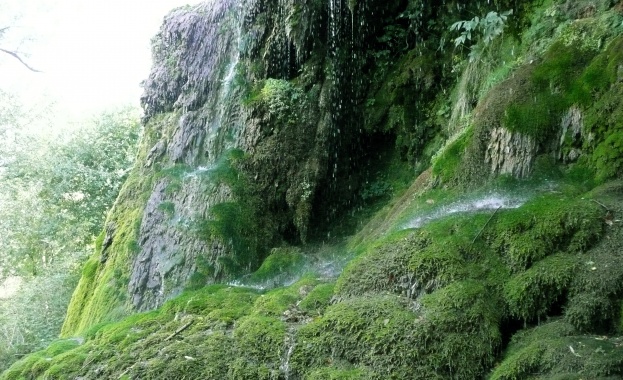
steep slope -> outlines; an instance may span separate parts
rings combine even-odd
[[[442,7],[419,1],[267,1],[212,2],[171,12],[154,43],[154,69],[145,84],[145,136],[136,167],[111,212],[94,257],[86,264],[62,333],[67,338],[16,363],[2,378],[402,379],[622,378],[623,238],[623,3],[611,1],[496,2],[447,2]],[[448,41],[460,37],[456,45],[471,44],[468,53],[449,47]],[[343,271],[340,263],[352,259]]]

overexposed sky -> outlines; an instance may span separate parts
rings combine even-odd
[[[148,76],[151,64],[150,40],[156,34],[164,16],[169,10],[182,5],[196,3],[200,0],[3,0],[0,6],[0,27],[11,26],[0,40],[0,48],[19,51],[26,62],[43,73],[32,73],[13,58],[5,54],[0,54],[0,89],[18,92],[27,104],[52,101],[69,116],[78,117],[99,112],[104,109],[130,103],[137,104],[141,93],[140,82]]]

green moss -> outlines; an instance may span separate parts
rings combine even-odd
[[[211,285],[195,291],[187,291],[174,299],[165,303],[162,308],[162,313],[166,313],[170,315],[174,315],[178,313],[189,314],[200,314],[206,316],[209,320],[223,322],[228,324],[249,313],[253,304],[256,300],[260,296],[258,292],[247,288],[239,288],[222,285]]]
[[[459,135],[444,146],[441,151],[436,154],[432,160],[432,173],[439,178],[444,184],[454,179],[458,175],[457,171],[459,168],[465,150],[472,137],[472,128],[467,128]]]
[[[604,237],[593,247],[584,254],[569,290],[569,300],[564,315],[565,321],[571,324],[580,332],[590,332],[604,334],[610,334],[621,331],[619,325],[621,297],[623,293],[623,229],[606,226]],[[611,213],[618,215],[623,211],[621,200],[623,193],[623,185],[618,181],[596,189],[590,193],[590,197],[609,207]]]
[[[576,335],[572,327],[561,321],[554,321],[515,335],[506,352],[502,361],[494,370],[490,379],[495,380],[505,380],[559,378],[617,378],[622,375],[623,351],[620,346],[621,338],[611,338],[600,336],[584,336]]]
[[[307,241],[314,198],[319,180],[325,173],[319,157],[324,157],[322,152],[326,151],[329,135],[315,132],[326,127],[330,120],[321,118],[325,111],[320,109],[319,102],[321,87],[316,81],[306,86],[298,81],[267,79],[256,100],[247,105],[249,114],[253,116],[255,139],[252,151],[239,167],[241,173],[249,178],[245,198],[256,197],[256,204],[259,236],[271,235],[272,246],[279,245],[278,239],[283,238],[290,242]]]
[[[421,157],[426,143],[440,129],[436,119],[429,117],[436,105],[435,100],[437,86],[434,54],[419,47],[409,51],[395,62],[391,62],[388,50],[383,50],[372,53],[377,61],[377,69],[374,75],[366,103],[364,128],[371,132],[393,133],[396,137],[395,144],[402,158],[413,164]]]
[[[357,368],[347,369],[333,366],[326,368],[316,369],[304,378],[306,380],[353,380],[370,379],[374,378],[372,373],[364,369]]]
[[[578,258],[570,255],[557,254],[543,259],[526,271],[512,277],[510,281],[505,284],[504,295],[509,307],[509,311],[513,317],[528,320],[532,320],[546,316],[556,302],[561,302],[578,266]]]
[[[409,260],[411,290],[417,293],[424,292],[429,293],[434,290],[441,288],[453,282],[484,275],[483,270],[473,265],[473,261],[483,259],[487,252],[485,248],[475,241],[480,231],[486,224],[489,216],[483,214],[479,215],[459,215],[432,222],[424,228],[428,231],[431,244],[423,248]]]
[[[334,294],[335,284],[333,283],[327,283],[325,284],[320,284],[316,286],[298,303],[298,307],[304,312],[309,315],[322,315],[327,307],[328,307]]]
[[[298,117],[292,111],[298,108],[298,102],[302,100],[305,95],[303,91],[287,81],[269,78],[265,81],[264,86],[259,94],[258,101],[263,102],[267,108],[269,117],[276,117],[279,123],[296,123]]]
[[[444,378],[479,378],[495,361],[497,350],[501,343],[500,323],[503,315],[503,309],[499,297],[493,288],[489,288],[481,282],[476,280],[469,280],[454,283],[422,298],[423,312],[422,323],[418,331],[421,340],[427,341],[427,347],[421,354],[422,366],[428,370],[434,369],[434,373]]]
[[[580,132],[585,141],[582,152],[588,155],[581,159],[589,161],[597,168],[597,177],[599,181],[616,176],[623,166],[612,152],[620,145],[615,132],[607,143],[607,136],[595,139],[596,133],[591,131],[607,124],[614,133],[617,124],[606,120],[615,120],[621,117],[609,118],[618,108],[616,97],[608,94],[618,79],[618,64],[621,60],[621,37],[614,38],[621,30],[621,16],[613,12],[607,12],[594,16],[564,23],[557,32],[547,37],[546,50],[539,60],[531,59],[530,63],[517,68],[508,79],[493,87],[483,98],[474,112],[474,137],[468,145],[467,153],[460,166],[458,179],[460,183],[480,183],[487,178],[488,168],[482,164],[485,160],[489,130],[500,127],[534,138],[540,151],[550,151],[558,148],[548,142],[558,138],[561,117],[572,106],[586,109],[585,118],[585,129]],[[572,149],[577,152],[582,144],[576,136],[568,136],[561,140],[561,152],[565,153]],[[602,103],[600,109],[593,111],[600,102],[604,102],[610,98],[608,107]],[[603,149],[595,149],[599,143],[603,143]]]
[[[79,350],[74,350],[54,357],[52,363],[43,375],[44,378],[49,379],[62,379],[67,376],[68,373],[77,373],[87,358],[88,357],[86,353]]]
[[[287,310],[295,306],[312,288],[320,282],[313,277],[307,276],[287,287],[279,288],[270,291],[260,296],[254,304],[253,313],[258,315],[267,316],[280,316]]]
[[[589,200],[596,194],[577,196],[585,185],[561,185],[562,192],[542,194],[518,209],[471,215],[454,215],[419,228],[381,237],[379,233],[357,242],[357,256],[334,285],[308,276],[293,285],[263,292],[221,285],[203,287],[209,280],[259,268],[249,279],[265,281],[299,270],[304,258],[299,249],[276,249],[260,266],[270,247],[282,244],[275,236],[286,236],[290,244],[306,238],[319,173],[326,163],[302,159],[326,130],[314,130],[320,89],[310,80],[307,93],[296,81],[262,80],[246,104],[257,125],[259,138],[253,157],[232,150],[205,176],[234,193],[233,201],[212,207],[208,220],[196,227],[206,240],[225,244],[233,253],[214,264],[200,253],[190,288],[157,311],[93,326],[97,322],[113,320],[129,311],[125,297],[129,264],[138,247],[137,236],[143,205],[153,185],[146,170],[135,168],[112,214],[118,228],[108,258],[101,257],[102,233],[95,254],[86,264],[62,334],[85,333],[84,345],[59,343],[45,352],[33,354],[14,366],[1,378],[145,378],[273,379],[286,377],[281,366],[292,346],[291,377],[305,379],[483,379],[494,364],[493,379],[504,379],[621,376],[621,339],[611,336],[621,325],[623,267],[618,226],[604,227],[605,208]],[[538,139],[540,152],[548,152],[550,139],[557,134],[561,115],[573,104],[582,108],[585,124],[583,153],[578,170],[594,170],[600,182],[622,173],[621,102],[621,38],[599,54],[599,40],[607,41],[613,33],[584,19],[552,28],[544,57],[509,74],[507,66],[494,71],[490,82],[497,83],[474,113],[473,127],[448,144],[433,161],[432,173],[448,186],[458,177],[487,176],[481,169],[489,131],[500,126]],[[398,154],[362,192],[370,202],[395,196],[403,175],[385,174],[390,169],[413,171],[399,159],[431,156],[425,142],[448,116],[438,99],[436,56],[413,49],[391,66],[377,68],[381,78],[370,86],[363,134],[395,136]],[[170,191],[176,191],[191,168],[179,164],[158,172]],[[547,323],[515,334],[501,358],[503,328],[538,319]],[[453,194],[439,190],[423,194],[415,190],[406,195],[417,203],[436,202]],[[540,175],[565,181],[564,171],[551,164]],[[379,230],[393,231],[405,220],[391,216]],[[606,205],[619,216],[618,197]],[[160,210],[172,214],[176,210],[165,202]],[[298,29],[302,13],[290,23]],[[554,314],[563,314],[560,321],[547,320]],[[558,12],[563,3],[549,3]],[[146,134],[156,136],[156,124]],[[287,319],[295,310],[300,319]],[[606,228],[606,238],[596,245]],[[192,320],[187,330],[176,332]],[[579,335],[597,332],[609,335]]]
[[[618,131],[608,135],[603,142],[598,145],[595,150],[592,159],[598,171],[597,180],[600,181],[618,176],[623,171],[623,159],[620,153],[623,149],[623,131]]]
[[[234,339],[236,343],[237,351],[236,355],[238,359],[232,364],[229,374],[232,378],[241,379],[273,379],[279,377],[279,367],[275,364],[279,363],[283,352],[283,347],[286,331],[285,323],[276,318],[255,315],[241,319],[234,331]]]
[[[405,301],[393,296],[377,296],[368,298],[358,298],[345,301],[329,307],[322,318],[302,327],[298,334],[298,343],[291,358],[292,375],[300,376],[312,368],[320,368],[340,361],[368,367],[379,375],[383,374],[386,378],[412,378],[412,366],[415,361],[415,350],[420,345],[412,332],[415,321],[415,314],[407,309]]]
[[[190,277],[186,286],[186,290],[195,290],[200,289],[206,285],[215,275],[215,268],[213,263],[209,262],[207,258],[203,255],[197,255],[195,262],[195,271]]]
[[[170,202],[166,201],[168,202],[163,202],[158,205],[158,209],[164,212],[170,217],[175,214],[175,206],[173,202]]]
[[[167,184],[165,190],[165,194],[171,194],[175,193],[180,190],[181,190],[184,177],[189,173],[192,172],[192,168],[186,164],[180,164],[178,163],[164,169],[155,174],[154,178],[161,179],[167,179]]]
[[[600,237],[603,230],[603,224],[600,219],[602,212],[596,204],[585,199],[570,197],[554,194],[539,196],[516,210],[508,210],[501,212],[500,218],[494,229],[487,233],[492,241],[492,247],[503,256],[510,268],[515,272],[529,268],[533,263],[557,251],[565,251],[573,253],[581,252],[592,244]]]
[[[603,52],[596,56],[584,71],[580,79],[584,86],[586,91],[593,94],[601,94],[607,90],[613,84],[619,80],[619,66],[623,60],[623,37],[618,37],[611,42]]]
[[[431,243],[426,233],[414,232],[406,236],[400,234],[373,245],[364,253],[349,263],[342,274],[338,279],[335,288],[336,295],[349,296],[362,295],[368,293],[380,293],[385,291],[400,292],[404,290],[401,282],[403,277],[407,277],[409,260],[417,251]]]
[[[79,342],[76,340],[70,339],[68,340],[61,340],[51,343],[45,350],[45,355],[52,356],[56,356],[61,354],[78,346]]]
[[[520,91],[528,92],[524,98],[517,102],[511,102],[507,107],[504,113],[503,125],[509,130],[519,132],[536,138],[539,143],[543,143],[552,137],[563,111],[572,105],[582,101],[585,96],[576,82],[587,65],[595,55],[595,51],[583,49],[576,44],[568,45],[563,42],[556,42],[550,48],[544,57],[542,62],[535,67],[530,76],[531,85],[527,84]]]
[[[541,93],[534,96],[533,99],[517,104],[511,104],[507,109],[503,121],[504,126],[508,129],[515,132],[519,132],[526,135],[537,138],[540,143],[547,141],[551,136],[553,129],[557,124],[561,114],[570,105],[558,96],[545,93]]]
[[[244,281],[249,281],[253,283],[259,283],[266,282],[270,280],[277,284],[281,284],[283,280],[286,280],[288,276],[293,276],[300,271],[305,263],[305,257],[298,248],[290,247],[284,247],[282,248],[273,248],[268,256],[264,260],[259,269],[247,277]]]
[[[218,278],[232,277],[256,268],[260,265],[261,260],[265,257],[268,245],[272,242],[274,231],[270,222],[264,223],[271,216],[262,215],[261,203],[258,197],[254,192],[255,188],[241,169],[246,157],[241,150],[234,149],[225,153],[213,169],[206,172],[213,184],[226,186],[233,192],[233,200],[216,204],[209,208],[209,217],[199,222],[194,227],[199,237],[208,241],[218,241],[229,249],[229,255],[219,257],[216,263],[210,264],[208,269],[213,269],[213,274],[198,267],[198,273],[200,277],[192,279],[190,287],[200,286],[203,276],[212,274]]]
[[[143,210],[151,192],[154,178],[148,168],[138,165],[129,174],[107,219],[106,225],[114,221],[114,237],[110,246],[103,253],[101,243],[97,244],[93,257],[87,262],[83,275],[72,297],[61,333],[63,337],[77,335],[92,325],[127,315],[130,308],[127,302],[127,286],[129,279],[130,264],[138,250],[137,242]],[[158,130],[171,123],[175,124],[178,114],[166,114],[151,119],[140,145],[137,162],[144,160],[152,146],[156,143],[158,136],[152,130]]]
[[[11,379],[33,378],[38,378],[44,373],[48,374],[49,370],[53,365],[53,359],[60,356],[64,353],[70,351],[80,345],[77,340],[60,340],[59,341],[53,342],[44,350],[34,353],[15,363],[12,366],[9,370],[2,374],[2,378]]]
[[[87,341],[47,360],[34,356],[12,372],[17,379],[24,372],[84,376],[85,371],[100,368],[97,376],[157,379],[164,375],[173,377],[235,379],[273,379],[284,375],[281,367],[290,346],[294,347],[290,360],[290,376],[311,379],[356,378],[365,379],[482,378],[499,358],[504,324],[539,318],[545,320],[552,307],[565,310],[565,320],[605,322],[587,310],[598,303],[586,304],[586,295],[603,293],[609,302],[617,311],[604,317],[611,323],[619,322],[621,265],[612,257],[610,244],[587,252],[602,232],[604,209],[590,198],[618,206],[622,191],[615,185],[578,196],[559,193],[542,195],[515,210],[499,210],[496,214],[456,215],[430,223],[420,229],[403,231],[366,246],[333,287],[309,275],[293,285],[261,294],[254,290],[217,285],[186,292],[167,303],[159,310],[96,327],[86,334]],[[595,337],[577,334],[572,325],[564,322],[563,336],[559,329],[541,330],[532,341],[518,346],[523,333],[514,338],[502,362],[494,369],[494,377],[520,379],[536,372],[560,375],[589,372],[601,364],[607,369],[595,372],[617,374],[619,342],[614,338],[595,344]],[[579,364],[564,356],[571,346],[587,360]],[[582,254],[598,263],[588,267]],[[616,234],[602,241],[622,241]],[[191,321],[191,326],[175,335],[177,330]],[[599,281],[598,272],[612,280]],[[532,243],[517,236],[535,237]],[[288,322],[291,315],[297,316],[296,323]],[[83,368],[85,360],[93,364]]]
[[[585,127],[593,141],[586,141],[584,148],[593,154],[586,160],[589,167],[596,171],[596,179],[600,182],[620,176],[623,172],[623,160],[619,153],[623,145],[623,128],[620,121],[623,116],[623,83],[618,82],[610,87],[592,106],[588,111],[585,120]]]

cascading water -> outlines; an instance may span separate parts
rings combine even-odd
[[[288,330],[285,335],[284,342],[284,352],[282,356],[279,370],[284,374],[284,380],[290,380],[291,378],[290,360],[296,346],[295,335],[296,330],[292,325]]]
[[[520,207],[527,200],[524,198],[506,194],[493,193],[473,199],[462,200],[456,201],[446,205],[443,205],[430,211],[414,217],[404,224],[403,229],[412,228],[419,228],[432,221],[457,213],[477,212],[482,211],[502,209],[511,209]]]

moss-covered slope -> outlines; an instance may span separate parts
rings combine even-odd
[[[218,285],[187,292],[153,312],[133,316],[120,322],[93,326],[83,337],[58,342],[46,350],[23,359],[3,375],[3,379],[36,378],[118,378],[303,379],[348,378],[367,379],[482,378],[492,371],[493,378],[518,379],[530,376],[578,375],[623,376],[623,350],[615,333],[620,331],[623,281],[622,230],[620,222],[610,224],[609,213],[623,213],[623,184],[617,182],[582,195],[548,191],[515,210],[498,210],[492,219],[491,213],[462,215],[439,220],[417,230],[405,230],[365,247],[363,253],[349,264],[335,285],[310,273],[292,285],[267,291]],[[281,271],[270,264],[257,275]],[[284,263],[282,271],[293,267]]]
[[[165,26],[155,53],[159,63],[146,92],[146,134],[136,167],[110,216],[94,257],[86,265],[63,330],[65,339],[16,363],[0,379],[71,378],[343,379],[468,379],[623,378],[623,183],[623,4],[615,1],[453,2],[440,7],[416,0],[384,3],[373,1],[250,1],[240,25],[230,2],[213,9],[199,7],[183,10]],[[192,51],[202,45],[197,38],[215,31],[204,22],[206,15],[240,26],[217,36],[227,54],[222,63],[207,68],[222,78],[235,68],[233,93],[197,74]],[[225,113],[226,127],[211,124],[216,104],[227,97],[235,106]],[[520,201],[478,207],[478,200],[503,192]],[[447,42],[460,36],[466,24],[473,33],[451,47]],[[223,285],[234,278],[256,288]],[[187,25],[189,34],[164,33]],[[338,263],[353,258],[343,271]],[[168,80],[157,80],[162,69]],[[137,309],[154,311],[131,315]]]

